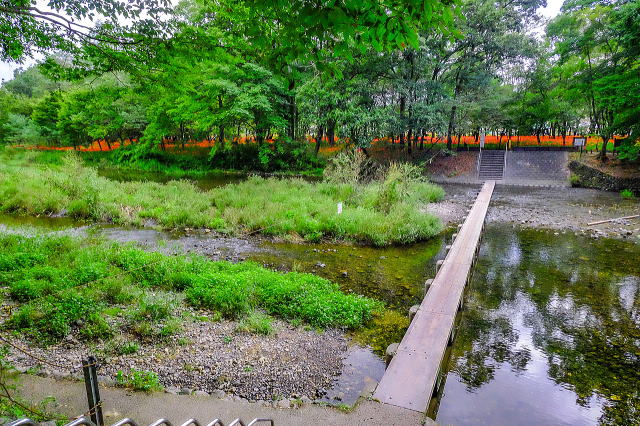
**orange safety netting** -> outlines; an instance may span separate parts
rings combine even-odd
[[[540,136],[540,143],[535,135],[517,136],[510,137],[506,136],[499,137],[494,135],[485,135],[485,144],[490,145],[505,144],[510,141],[512,146],[573,146],[573,137],[580,137],[576,135],[567,135],[564,139],[560,136],[555,137],[545,136]],[[35,146],[23,145],[18,147],[27,149],[67,151],[74,150],[86,152],[110,151],[137,142],[137,139],[126,139],[122,142],[112,142],[108,143],[104,140],[97,140],[88,145],[76,146]],[[216,145],[216,141],[212,139],[207,139],[199,141],[191,140],[180,142],[173,139],[164,139],[161,144],[161,148],[176,152],[185,152],[191,148],[210,148]],[[453,145],[463,145],[478,146],[481,142],[474,136],[453,137]],[[418,138],[418,141],[427,144],[447,144],[446,137],[429,137]],[[400,138],[377,138],[372,141],[372,145],[393,144],[400,144]],[[256,143],[255,137],[234,137],[231,141],[238,144]],[[598,137],[587,137],[586,147],[593,147],[602,143],[602,139]],[[338,151],[342,148],[335,145],[320,148],[324,154]],[[306,140],[310,143],[317,143],[315,138],[307,136]],[[265,143],[273,143],[275,139],[266,139]],[[323,136],[323,142],[328,142],[328,138]],[[348,138],[341,140],[348,143]],[[608,142],[612,143],[613,139]]]

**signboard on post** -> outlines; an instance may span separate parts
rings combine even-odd
[[[584,137],[574,137],[573,140],[573,146],[576,147],[582,147],[586,145],[586,140],[588,140]]]
[[[583,137],[574,137],[573,140],[573,146],[576,147],[580,146],[580,159],[582,154],[583,148],[586,144],[587,138]]]

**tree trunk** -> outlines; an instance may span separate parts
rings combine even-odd
[[[334,120],[329,120],[327,124],[327,128],[326,133],[329,145],[332,146],[335,144],[335,124],[336,124]]]
[[[288,121],[287,126],[287,134],[290,139],[295,140],[296,115],[296,108],[295,95],[293,92],[295,88],[295,80],[291,79],[289,83],[288,89],[290,93],[288,98],[289,102]]]
[[[315,154],[317,158],[319,151],[321,144],[323,136],[324,130],[322,126],[321,125],[318,129],[318,132],[316,137]]]
[[[399,113],[400,117],[400,124],[401,128],[399,138],[401,146],[402,145],[404,145],[404,116],[406,104],[406,99],[404,95],[400,95],[400,109]]]
[[[610,139],[610,135],[601,135],[603,142],[602,148],[600,152],[599,157],[600,161],[604,163],[605,162],[607,161],[607,150],[608,140]]]
[[[224,125],[220,125],[219,128],[218,141],[220,144],[224,144],[225,130],[225,129]],[[218,98],[218,104],[220,109],[224,108],[223,107],[223,99],[221,95],[219,95]]]

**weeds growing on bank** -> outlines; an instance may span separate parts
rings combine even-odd
[[[634,199],[635,197],[633,191],[632,191],[628,189],[623,189],[625,190],[620,191],[620,196],[624,199]]]
[[[152,392],[162,390],[163,388],[156,373],[133,369],[126,373],[122,371],[118,371],[116,375],[116,383],[120,386],[129,388],[133,390],[148,392]]]
[[[393,165],[380,177],[366,182],[356,179],[332,179],[329,173],[325,183],[312,183],[299,179],[284,179],[252,177],[244,182],[202,192],[189,181],[173,181],[163,184],[152,182],[117,182],[99,176],[94,168],[84,166],[76,154],[70,153],[62,158],[62,164],[45,166],[39,164],[39,153],[10,153],[7,149],[0,151],[0,212],[36,215],[63,214],[83,220],[139,226],[150,219],[165,228],[188,227],[204,227],[227,233],[260,233],[279,236],[296,235],[312,242],[327,237],[380,245],[407,243],[432,237],[442,230],[437,217],[421,211],[424,204],[442,199],[442,189],[425,181],[413,166]],[[343,202],[343,212],[338,214],[337,205]]]
[[[275,272],[249,262],[237,264],[210,261],[200,256],[168,256],[153,252],[146,252],[133,246],[60,236],[30,237],[0,234],[0,284],[5,290],[5,296],[18,303],[4,327],[17,331],[42,344],[55,343],[71,333],[87,341],[105,341],[127,335],[138,341],[167,339],[181,330],[186,305],[211,311],[213,317],[238,318],[244,331],[267,334],[272,331],[270,315],[293,321],[303,321],[313,326],[357,329],[370,320],[373,311],[383,308],[380,303],[364,297],[342,293],[336,284],[312,274]],[[120,342],[121,350],[136,352],[138,344]]]

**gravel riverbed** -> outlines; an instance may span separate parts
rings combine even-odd
[[[322,397],[332,385],[342,369],[343,359],[347,354],[347,340],[341,332],[334,330],[321,332],[301,327],[294,327],[282,321],[275,321],[276,334],[264,336],[235,331],[236,324],[230,321],[208,322],[195,320],[167,342],[141,345],[136,353],[128,355],[114,355],[104,344],[92,345],[78,341],[72,333],[60,343],[46,348],[37,347],[15,337],[12,343],[27,350],[35,359],[12,347],[8,358],[22,371],[29,369],[44,376],[61,377],[81,377],[80,361],[90,353],[97,354],[101,364],[98,373],[106,384],[115,384],[116,375],[120,370],[126,373],[133,369],[157,373],[160,383],[171,393],[181,393],[204,392],[219,397],[243,398],[251,401],[274,401],[291,398],[317,399]],[[116,339],[115,344],[124,344],[127,336],[121,336],[121,340]]]
[[[618,193],[590,189],[554,187],[547,188],[497,185],[495,189],[487,215],[487,223],[507,223],[529,228],[540,228],[581,233],[597,238],[603,237],[634,240],[640,244],[640,218],[613,221],[602,224],[589,226],[591,222],[640,214],[640,201],[636,199],[622,199]],[[440,216],[445,223],[454,224],[463,222],[468,210],[474,201],[479,185],[457,184],[442,184],[447,194],[443,201],[430,205],[427,210]]]

